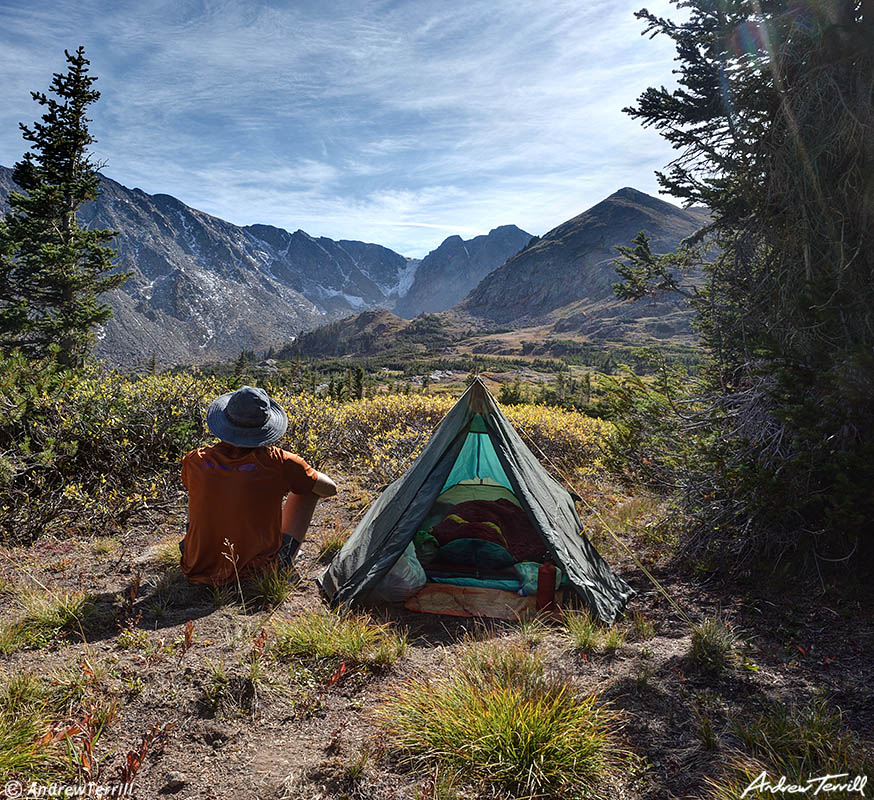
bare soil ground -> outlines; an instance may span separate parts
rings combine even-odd
[[[80,589],[97,596],[97,607],[81,634],[72,634],[43,649],[21,650],[0,658],[2,672],[50,675],[86,662],[98,670],[120,703],[118,713],[96,746],[107,780],[148,729],[169,722],[174,726],[164,746],[150,752],[136,779],[136,797],[172,796],[207,800],[370,798],[381,800],[439,797],[431,775],[410,774],[385,755],[373,713],[384,692],[415,673],[440,670],[448,654],[469,644],[469,636],[502,639],[525,637],[517,625],[413,614],[398,609],[373,612],[409,630],[410,646],[407,656],[385,670],[310,675],[303,682],[292,665],[266,660],[266,680],[234,704],[214,710],[207,700],[217,665],[238,676],[252,650],[252,640],[273,614],[288,617],[324,606],[313,578],[323,568],[316,556],[321,533],[350,525],[363,498],[341,491],[339,497],[321,504],[298,564],[301,582],[279,609],[269,610],[251,600],[244,611],[238,598],[189,585],[168,560],[155,561],[162,544],[180,536],[184,520],[181,495],[178,507],[130,529],[118,543],[42,540],[29,547],[3,549],[0,567],[6,584]],[[746,640],[743,665],[714,677],[697,672],[689,657],[691,635],[688,625],[627,556],[604,540],[596,541],[608,558],[638,592],[629,608],[654,626],[652,639],[636,634],[629,617],[618,623],[627,638],[614,654],[574,652],[560,626],[552,624],[535,645],[545,651],[548,665],[584,691],[596,691],[623,714],[623,740],[640,758],[640,765],[609,787],[613,798],[680,798],[704,796],[704,777],[713,773],[731,740],[726,723],[729,716],[754,718],[769,699],[799,705],[824,692],[843,713],[845,724],[864,739],[874,735],[874,621],[870,589],[823,591],[787,580],[728,585],[712,575],[699,580],[653,564],[654,573],[689,616],[697,620],[717,614],[731,621]],[[193,642],[186,652],[183,645],[186,622],[193,621]],[[14,614],[8,594],[3,597],[2,619]],[[714,727],[715,742],[702,729],[706,719]],[[132,606],[124,607],[132,585],[136,586]],[[120,624],[135,631],[120,639]],[[627,542],[637,548],[633,526]]]

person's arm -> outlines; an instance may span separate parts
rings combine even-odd
[[[303,542],[313,515],[315,507],[319,499],[334,496],[337,492],[337,487],[333,480],[319,471],[315,482],[310,492],[304,494],[288,493],[282,512],[282,533],[290,536],[299,542]]]

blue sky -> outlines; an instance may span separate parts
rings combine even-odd
[[[668,12],[667,1],[621,0],[441,0],[282,2],[123,0],[0,0],[0,162],[10,167],[25,150],[17,122],[31,123],[38,113],[28,90],[48,88],[52,72],[64,69],[63,51],[84,44],[102,96],[93,110],[94,151],[109,176],[130,187],[171,194],[190,205],[238,224],[265,223],[325,236],[378,242],[410,256],[422,256],[453,232],[468,237],[509,222],[540,235],[626,184],[656,194],[653,172],[671,160],[672,151],[653,130],[644,130],[620,111],[650,85],[670,84],[673,52],[668,41],[647,39],[632,12],[644,5],[656,12]]]

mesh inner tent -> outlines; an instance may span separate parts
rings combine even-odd
[[[441,492],[461,482],[482,479],[490,479],[512,491],[512,486],[501,464],[481,414],[475,414],[461,450],[454,464]]]

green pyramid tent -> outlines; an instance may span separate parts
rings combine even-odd
[[[444,418],[417,459],[404,475],[388,486],[368,510],[348,540],[318,581],[329,601],[345,608],[361,602],[389,571],[412,540],[420,524],[425,519],[439,495],[454,486],[477,479],[510,489],[547,547],[554,563],[565,571],[569,582],[593,613],[610,624],[634,591],[616,575],[587,539],[570,493],[549,475],[506,418],[478,377]]]

